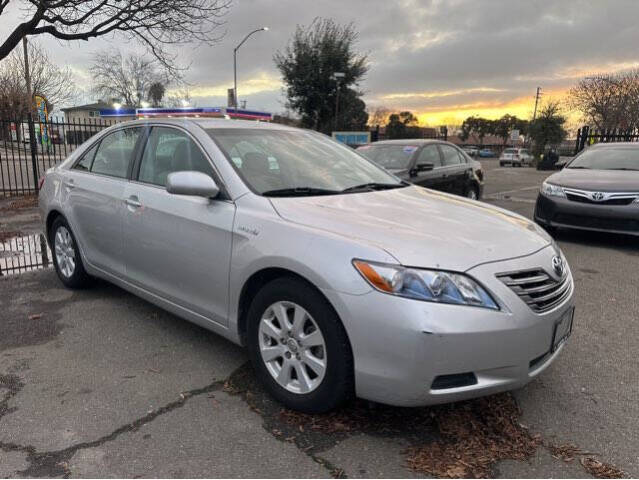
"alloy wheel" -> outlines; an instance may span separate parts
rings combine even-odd
[[[60,226],[56,231],[54,242],[54,247],[58,268],[64,277],[69,278],[74,274],[76,266],[75,248],[74,247],[73,240],[69,231],[66,227]]]
[[[298,304],[286,301],[279,301],[268,307],[260,319],[259,328],[259,346],[261,357],[268,371],[278,384],[289,392],[300,394],[307,394],[315,390],[321,384],[326,372],[327,362],[327,351],[325,341],[319,326],[308,312]]]

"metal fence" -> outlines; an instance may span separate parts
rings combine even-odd
[[[39,179],[47,169],[61,162],[80,145],[88,139],[103,129],[109,127],[113,122],[100,119],[87,120],[67,119],[52,119],[46,122],[34,121],[30,115],[27,119],[0,119],[0,196],[23,195],[37,193]]]
[[[592,129],[588,126],[584,126],[578,130],[574,153],[575,155],[588,146],[597,143],[624,142],[639,142],[639,133],[635,130],[610,129],[604,130],[600,130]]]
[[[31,235],[23,235],[10,238],[0,241],[0,276],[15,274],[45,268],[51,266],[51,254],[43,234],[35,234]]]

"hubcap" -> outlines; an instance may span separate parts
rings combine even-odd
[[[60,271],[64,277],[68,278],[73,275],[75,268],[75,252],[71,235],[67,228],[61,225],[57,230],[55,235],[54,246],[57,264]]]
[[[290,392],[300,394],[306,394],[316,389],[321,383],[325,375],[327,356],[325,341],[317,324],[307,311],[293,302],[279,301],[268,307],[262,316],[259,326],[259,346],[262,359],[267,369],[278,384]]]

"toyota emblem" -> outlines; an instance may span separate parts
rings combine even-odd
[[[600,201],[604,200],[605,196],[604,193],[600,192],[596,192],[591,194],[591,196],[594,201]]]
[[[564,264],[562,258],[559,256],[554,256],[552,259],[552,267],[555,273],[560,277],[562,277],[564,272]]]

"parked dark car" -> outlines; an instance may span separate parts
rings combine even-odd
[[[537,199],[534,217],[536,222],[551,231],[561,227],[639,235],[639,143],[606,143],[592,146],[585,150],[568,163],[564,169],[548,177],[542,186]]]
[[[451,143],[437,140],[409,139],[407,140],[392,140],[382,141],[359,147],[358,152],[408,182],[429,188],[465,196],[472,199],[480,199],[483,192],[483,173],[480,163],[474,160],[459,148]]]

